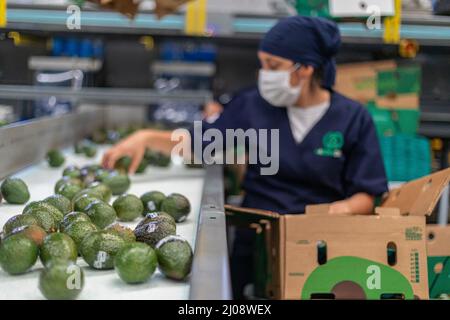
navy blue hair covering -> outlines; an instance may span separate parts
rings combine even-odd
[[[339,49],[341,41],[338,27],[333,21],[322,18],[297,16],[293,16],[281,20],[273,27],[270,29],[260,43],[260,50],[268,53],[288,59],[300,64],[309,65],[315,68],[323,67],[323,81],[322,86],[326,88],[331,89],[335,81],[336,69],[334,57]]]

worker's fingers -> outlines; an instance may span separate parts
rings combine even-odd
[[[143,149],[138,149],[140,150],[136,150],[135,154],[133,155],[131,164],[129,168],[129,174],[134,174],[138,168],[141,162],[144,155],[145,150]]]
[[[107,168],[108,163],[110,155],[111,155],[111,149],[106,152],[105,153],[102,158],[102,162],[101,163],[104,168]]]
[[[110,154],[109,155],[107,159],[106,166],[106,168],[111,169],[113,169],[117,160],[122,156],[120,151],[118,150],[112,149]]]

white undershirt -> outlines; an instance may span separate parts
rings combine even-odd
[[[295,140],[297,144],[301,143],[304,138],[315,125],[323,116],[330,106],[330,102],[327,101],[320,104],[307,107],[287,107],[287,112],[289,120],[292,133]]]

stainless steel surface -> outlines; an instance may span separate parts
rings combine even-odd
[[[77,140],[89,134],[98,127],[102,126],[104,117],[102,111],[98,110],[55,117],[45,117],[30,121],[23,122],[0,128],[0,154],[2,155],[0,163],[0,179],[5,177],[43,159],[50,148],[59,148],[73,144]]]
[[[0,98],[18,100],[33,99],[51,96],[58,98],[73,99],[81,103],[97,103],[118,104],[128,104],[126,105],[137,104],[141,105],[143,104],[156,103],[164,101],[174,101],[198,103],[204,103],[212,99],[212,92],[204,90],[181,90],[165,93],[150,89],[130,89],[108,88],[84,88],[80,90],[74,90],[69,88],[57,87],[40,87],[20,85],[0,85]]]
[[[190,299],[195,300],[227,300],[232,299],[228,252],[226,233],[226,225],[224,207],[224,196],[223,177],[222,166],[216,165],[207,167],[207,168],[200,212],[196,243],[196,249],[191,278]]]

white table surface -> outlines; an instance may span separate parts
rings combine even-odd
[[[121,300],[154,299],[188,299],[189,289],[189,279],[184,282],[179,282],[167,279],[157,270],[150,280],[143,284],[129,285],[123,282],[118,276],[114,270],[94,270],[88,267],[82,258],[78,258],[78,265],[82,266],[85,276],[85,286],[78,299],[117,299]],[[177,234],[188,240],[194,250],[204,178],[204,169],[186,169],[182,165],[172,164],[171,168],[161,168],[149,167],[144,175],[131,176],[131,187],[128,192],[139,196],[145,192],[154,190],[163,191],[166,195],[175,192],[185,195],[191,203],[193,209],[185,222],[177,224]],[[44,161],[19,172],[13,176],[23,179],[29,187],[31,197],[30,201],[41,200],[53,194],[54,185],[61,176],[63,168],[74,163],[80,167],[88,164],[99,163],[103,152],[106,148],[100,147],[97,159],[89,159],[83,156],[76,155],[72,152],[72,148],[65,150],[66,161],[61,168],[53,169]],[[0,299],[44,299],[38,288],[38,280],[39,274],[43,267],[39,260],[27,274],[12,277],[0,269]],[[0,206],[0,226],[2,227],[9,218],[22,212],[24,205],[10,205],[3,202]],[[129,223],[119,222],[133,229],[141,219]]]

